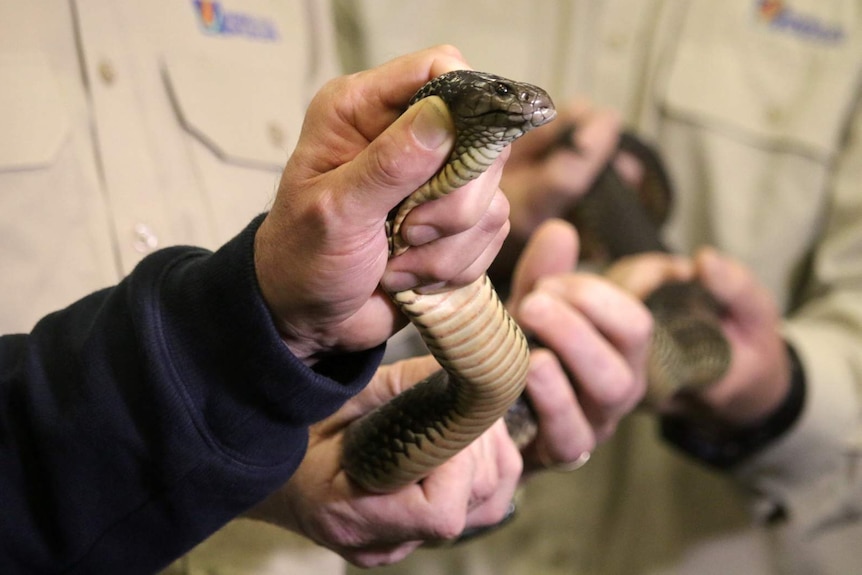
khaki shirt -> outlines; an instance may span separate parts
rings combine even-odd
[[[118,2],[114,0],[0,0],[0,295],[0,333],[28,331],[39,317],[99,288],[117,283],[149,251],[177,243],[215,248],[241,230],[254,215],[266,210],[276,190],[283,165],[297,138],[306,105],[319,86],[337,71],[329,3],[319,0],[255,0]],[[174,573],[335,573],[343,567],[340,558],[280,529],[238,520],[174,566]]]
[[[666,573],[858,573],[862,536],[862,420],[859,396],[862,382],[862,3],[854,0],[716,1],[699,0],[441,1],[418,4],[392,0],[345,1],[356,11],[369,65],[429,44],[450,43],[460,47],[473,67],[545,86],[559,103],[580,94],[621,111],[628,124],[660,147],[677,192],[666,235],[667,243],[683,253],[709,243],[744,261],[773,292],[786,316],[786,336],[800,354],[809,386],[804,413],[791,431],[731,476],[714,472],[686,459],[659,441],[654,418],[640,413],[627,418],[611,441],[599,448],[588,465],[571,475],[545,474],[528,482],[518,519],[491,537],[450,551],[424,551],[401,565],[381,572],[441,574]]]

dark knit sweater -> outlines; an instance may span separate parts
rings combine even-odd
[[[311,370],[291,354],[278,336],[257,287],[253,264],[253,240],[260,218],[216,253],[188,247],[169,248],[150,255],[118,286],[100,291],[40,320],[30,334],[0,337],[0,573],[150,573],[159,569],[282,485],[297,467],[305,452],[309,425],[331,414],[370,380],[383,350],[334,357]]]

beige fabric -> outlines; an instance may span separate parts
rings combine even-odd
[[[683,253],[710,243],[746,262],[776,295],[787,315],[786,334],[801,354],[810,387],[804,416],[792,432],[733,476],[724,476],[689,462],[658,441],[654,420],[642,414],[631,416],[583,469],[568,475],[546,474],[527,483],[520,519],[490,538],[451,551],[423,551],[399,566],[372,572],[445,574],[668,573],[858,573],[858,545],[862,538],[862,479],[858,468],[862,437],[859,396],[862,374],[862,114],[859,104],[862,57],[862,3],[852,0],[789,0],[784,2],[683,0],[445,1],[413,3],[391,0],[342,0],[355,10],[365,37],[363,48],[370,66],[402,52],[437,43],[456,44],[474,67],[543,85],[559,103],[580,94],[621,110],[628,124],[661,146],[677,191],[666,240]],[[777,508],[785,508],[791,520],[770,523],[765,520]]]
[[[241,230],[253,216],[266,209],[276,189],[283,164],[298,135],[305,106],[322,81],[337,71],[328,1],[230,0],[201,4],[219,7],[226,19],[220,31],[206,31],[194,0],[131,2],[108,0],[57,1],[53,0],[0,1],[0,295],[0,333],[28,330],[40,316],[96,289],[118,282],[145,254],[156,248],[181,243],[215,248]],[[338,573],[343,567],[340,558],[300,538],[265,525],[238,521],[174,566],[174,573]]]

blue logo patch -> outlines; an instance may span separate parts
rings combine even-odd
[[[825,21],[817,16],[802,13],[790,7],[782,0],[756,0],[758,19],[766,24],[769,28],[784,31],[798,37],[830,44],[841,43],[845,38],[846,34],[840,24]]]
[[[224,36],[238,36],[265,41],[277,41],[281,38],[277,28],[272,19],[250,14],[225,10],[220,2],[212,0],[193,0],[199,23],[203,31],[209,34]]]

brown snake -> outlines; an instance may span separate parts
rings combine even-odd
[[[363,488],[384,494],[419,480],[470,443],[504,415],[510,432],[521,446],[532,439],[536,424],[525,401],[519,401],[525,385],[530,353],[526,338],[503,306],[486,275],[473,283],[457,290],[424,295],[411,290],[390,294],[397,306],[409,317],[442,369],[349,426],[345,435],[342,465],[346,473]],[[432,179],[402,202],[391,216],[388,230],[393,258],[407,249],[399,233],[404,218],[415,206],[447,194],[482,174],[508,145],[529,130],[551,121],[557,114],[547,93],[538,87],[479,72],[457,70],[434,79],[419,90],[409,104],[430,96],[440,96],[450,109],[457,133],[455,146],[447,163]],[[675,328],[666,333],[661,313],[656,320],[656,339],[653,346],[650,375],[660,381],[650,385],[678,387],[677,377],[688,358],[700,355],[697,349],[680,349]]]
[[[418,480],[472,442],[504,414],[524,390],[530,354],[525,336],[503,306],[486,275],[466,287],[435,294],[420,294],[411,290],[390,294],[395,304],[408,316],[443,369],[350,426],[345,437],[342,464],[347,474],[366,489],[376,492],[390,492]],[[391,257],[406,251],[399,232],[404,218],[415,206],[447,194],[481,175],[510,143],[528,131],[552,120],[557,114],[548,93],[537,87],[478,72],[461,70],[441,75],[422,87],[411,100],[410,105],[428,96],[439,96],[449,107],[456,130],[456,143],[447,163],[436,175],[397,207],[389,225]]]

